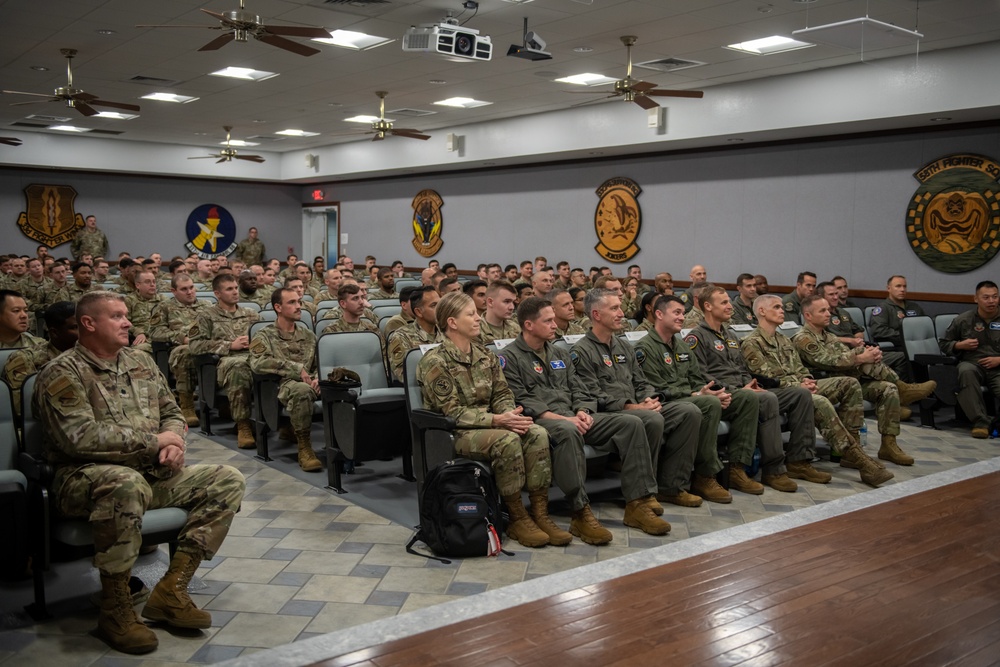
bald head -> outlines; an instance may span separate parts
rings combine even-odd
[[[692,282],[706,282],[707,276],[707,272],[704,266],[700,265],[694,265],[689,273],[689,277]]]

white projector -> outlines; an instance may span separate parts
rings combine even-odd
[[[435,53],[446,57],[464,60],[490,60],[492,55],[491,37],[479,35],[479,30],[443,23],[430,25],[413,26],[403,35],[402,50],[406,52]]]

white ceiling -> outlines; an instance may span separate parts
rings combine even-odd
[[[455,63],[430,55],[403,53],[401,36],[410,25],[439,22],[447,11],[462,12],[462,0],[352,0],[247,0],[247,8],[268,22],[353,30],[397,39],[392,44],[361,52],[313,43],[323,53],[305,58],[258,42],[232,43],[213,53],[196,50],[220,33],[212,30],[135,28],[141,23],[214,25],[199,7],[219,12],[237,8],[237,0],[0,0],[0,88],[45,93],[66,82],[60,48],[79,49],[74,65],[75,86],[107,100],[142,104],[141,117],[128,121],[88,118],[57,103],[11,107],[8,103],[29,98],[0,95],[0,134],[25,136],[19,123],[31,112],[69,117],[74,125],[118,132],[121,140],[212,146],[225,137],[221,125],[235,125],[234,137],[263,136],[259,150],[285,152],[356,140],[336,134],[362,127],[342,120],[351,115],[377,113],[376,90],[390,90],[386,110],[405,108],[437,111],[417,118],[396,117],[397,126],[434,129],[565,109],[583,97],[563,92],[574,87],[552,82],[557,77],[588,71],[623,77],[625,54],[620,35],[637,34],[636,62],[673,56],[705,62],[704,66],[667,74],[639,69],[634,76],[671,88],[704,89],[709,96],[712,86],[860,62],[863,54],[827,45],[768,56],[744,55],[721,46],[863,15],[924,33],[920,53],[1000,39],[1000,0],[820,0],[807,4],[793,0],[538,0],[522,5],[503,0],[481,0],[478,14],[466,25],[492,37],[495,56],[491,62]],[[536,62],[504,57],[509,44],[520,43],[523,17],[547,41],[553,60]],[[230,65],[277,71],[281,76],[255,83],[206,76],[210,72]],[[435,106],[431,103],[452,96],[472,97],[494,103],[468,111]],[[182,105],[137,99],[155,90],[198,96],[199,101]],[[864,54],[864,60],[917,53],[913,45]],[[322,133],[312,138],[278,138],[272,134],[287,127]],[[177,81],[176,86],[152,87],[131,81],[136,75]],[[573,51],[584,46],[594,49],[587,54]]]

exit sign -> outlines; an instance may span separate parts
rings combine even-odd
[[[322,201],[325,196],[323,190],[319,189],[312,190],[312,199],[315,201]]]

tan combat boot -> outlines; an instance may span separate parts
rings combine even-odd
[[[542,491],[529,492],[530,506],[530,514],[537,527],[548,535],[548,544],[555,546],[564,546],[572,541],[572,534],[559,528],[550,518],[548,512],[548,492]]]
[[[727,504],[732,502],[732,494],[720,485],[714,476],[710,477],[705,477],[695,474],[691,486],[691,493],[696,495],[710,502]]]
[[[193,394],[189,392],[183,392],[179,394],[179,405],[181,409],[183,417],[189,427],[199,427],[200,421],[195,407]]]
[[[786,466],[788,477],[794,479],[800,479],[820,484],[828,484],[832,479],[832,475],[826,472],[815,469],[809,460],[803,460],[794,462],[787,462]]]
[[[729,484],[731,488],[747,494],[760,495],[764,493],[764,486],[760,483],[750,478],[747,474],[744,465],[737,463],[731,463],[729,471]]]
[[[895,383],[899,393],[899,401],[901,406],[905,406],[923,399],[929,397],[937,387],[936,381],[929,381],[917,384],[906,383],[900,380]]]
[[[908,466],[913,465],[914,459],[903,451],[898,445],[896,440],[896,436],[883,434],[881,437],[881,445],[877,455],[879,459],[886,460],[901,466]]]
[[[310,472],[320,471],[323,467],[321,462],[316,455],[312,447],[310,431],[307,429],[295,432],[298,449],[298,460],[300,467],[303,471]]]
[[[682,489],[677,494],[673,495],[661,494],[657,494],[656,500],[684,507],[688,507],[692,508],[701,506],[703,502],[701,497]],[[663,512],[663,508],[658,503],[655,507],[651,505],[651,508],[657,516],[662,516]]]
[[[174,627],[196,629],[208,629],[211,625],[211,615],[207,612],[198,609],[190,598],[187,589],[201,559],[193,554],[178,550],[173,557],[166,573],[154,588],[142,612],[143,617],[151,620],[165,622]]]
[[[132,602],[129,586],[130,575],[128,572],[110,575],[102,572],[100,576],[102,587],[99,616],[96,636],[117,651],[130,654],[143,654],[155,650],[159,644],[155,633],[142,623],[136,614]]]
[[[853,443],[842,454],[841,466],[859,470],[862,481],[871,486],[876,487],[893,478],[894,474],[887,470],[879,463],[866,454],[859,445]]]
[[[509,522],[507,528],[507,534],[523,546],[535,548],[549,544],[549,536],[537,526],[524,507],[520,492],[502,498],[509,512]]]
[[[909,407],[900,405],[900,414],[899,418],[901,422],[909,421],[912,416],[912,411]]]
[[[284,424],[279,427],[278,434],[279,439],[284,441],[293,442],[297,441],[297,437],[295,432],[291,425],[292,424]]]
[[[237,435],[238,447],[242,449],[250,449],[256,447],[256,441],[250,420],[240,420],[237,424]]]
[[[797,484],[786,473],[771,475],[762,475],[762,483],[782,492],[791,493],[796,492],[798,488]]]
[[[627,526],[639,529],[648,534],[655,535],[666,535],[671,529],[670,524],[656,515],[648,503],[648,497],[630,500],[626,505],[623,522]]]
[[[601,525],[593,514],[590,506],[586,505],[581,509],[573,513],[570,525],[570,530],[571,534],[578,537],[584,542],[591,545],[603,545],[611,542],[614,539],[612,533]]]

